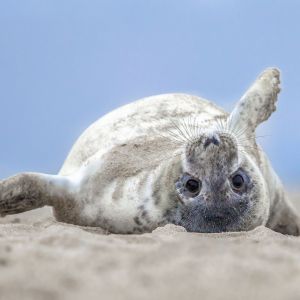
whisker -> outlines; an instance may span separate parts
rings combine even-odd
[[[200,125],[198,124],[198,120],[197,116],[195,116],[194,121],[194,130],[195,138],[197,141],[200,137],[199,129]]]
[[[181,122],[186,133],[189,138],[189,139],[192,143],[192,136],[191,138],[186,122],[185,124],[185,120],[184,117],[181,121]]]
[[[260,138],[271,137],[271,135],[258,135],[260,136],[255,136],[255,138]]]
[[[164,128],[162,129],[166,131],[165,133],[157,132],[155,133],[159,136],[165,139],[169,139],[177,145],[177,144],[182,145],[187,143],[187,141],[179,134],[175,132],[168,128]]]
[[[192,122],[193,120],[191,114],[188,118],[188,125],[191,136],[193,141],[195,141],[195,137],[193,124]]]
[[[176,123],[172,120],[171,121],[172,123],[184,139],[186,142],[191,142],[190,140],[186,135]]]

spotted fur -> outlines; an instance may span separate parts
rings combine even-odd
[[[199,97],[182,94],[170,94],[155,96],[140,100],[122,107],[108,114],[90,126],[77,141],[68,156],[58,175],[54,176],[41,174],[22,174],[0,181],[0,214],[4,215],[18,213],[46,205],[53,206],[55,216],[59,221],[88,226],[99,226],[111,232],[120,233],[138,233],[149,232],[158,226],[171,223],[183,226],[189,231],[212,232],[250,230],[259,225],[264,225],[283,233],[299,235],[299,217],[287,199],[279,180],[265,155],[255,140],[255,128],[269,117],[275,109],[275,105],[279,91],[279,70],[270,68],[262,73],[237,104],[230,115],[212,103]],[[192,176],[201,182],[201,190],[193,197],[184,193],[183,181],[184,176]],[[243,172],[248,184],[242,192],[235,191],[229,182],[236,171]]]

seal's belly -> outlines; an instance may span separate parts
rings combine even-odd
[[[176,162],[180,160],[180,156],[181,150],[177,143],[169,139],[160,137],[155,139],[149,139],[146,141],[142,138],[137,138],[125,144],[117,145],[103,155],[95,162],[82,167],[76,174],[77,180],[72,176],[71,178],[74,183],[79,182],[76,194],[77,202],[83,209],[77,209],[79,215],[78,219],[83,220],[90,226],[98,226],[106,229],[111,232],[120,232],[124,233],[133,232],[147,232],[166,222],[164,213],[176,203],[177,199],[171,195],[167,186],[171,185],[173,188],[177,175],[177,171],[178,167]],[[84,206],[80,205],[84,200]]]
[[[103,186],[100,197],[91,199],[90,203],[85,205],[83,210],[80,211],[80,219],[87,220],[88,225],[100,227],[110,232],[123,233],[133,233],[149,232],[158,226],[164,223],[164,211],[169,204],[166,200],[156,203],[153,193],[153,185],[155,182],[155,178],[160,172],[159,167],[156,170],[140,172],[138,176],[134,176],[121,180],[118,178]]]
[[[98,159],[104,154],[111,150],[114,146],[124,144],[131,140],[144,136],[149,139],[154,138],[163,133],[164,129],[172,127],[172,124],[181,118],[197,116],[198,119],[205,121],[219,116],[223,116],[225,112],[210,102],[195,96],[180,94],[165,94],[146,98],[129,104],[117,109],[101,118],[89,127],[80,137],[75,144],[67,158],[60,172],[61,175],[70,175],[77,171],[82,166],[92,160]]]

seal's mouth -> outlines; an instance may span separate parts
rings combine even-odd
[[[206,225],[211,227],[213,228],[218,227],[223,229],[225,231],[226,227],[232,224],[237,223],[241,216],[242,216],[242,212],[238,212],[238,213],[232,208],[216,208],[218,209],[214,209],[206,210],[204,214],[203,215],[203,220],[206,224]]]
[[[187,231],[194,232],[210,233],[219,232],[236,231],[240,231],[244,229],[242,227],[243,223],[242,221],[249,210],[248,203],[246,202],[242,202],[237,205],[230,206],[220,203],[208,206],[205,205],[199,201],[197,201],[186,205],[182,206],[180,210],[180,216],[178,220],[178,225],[185,227]]]

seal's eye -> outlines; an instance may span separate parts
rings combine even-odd
[[[234,189],[239,191],[244,187],[245,181],[242,175],[241,174],[238,174],[234,175],[231,179],[232,186]]]
[[[200,191],[202,187],[201,181],[197,178],[194,177],[187,173],[184,173],[179,179],[176,183],[176,189],[180,196],[183,197],[193,198],[199,195]]]
[[[193,179],[188,179],[185,184],[185,187],[189,193],[194,194],[194,195],[199,193],[201,185],[199,180]]]

